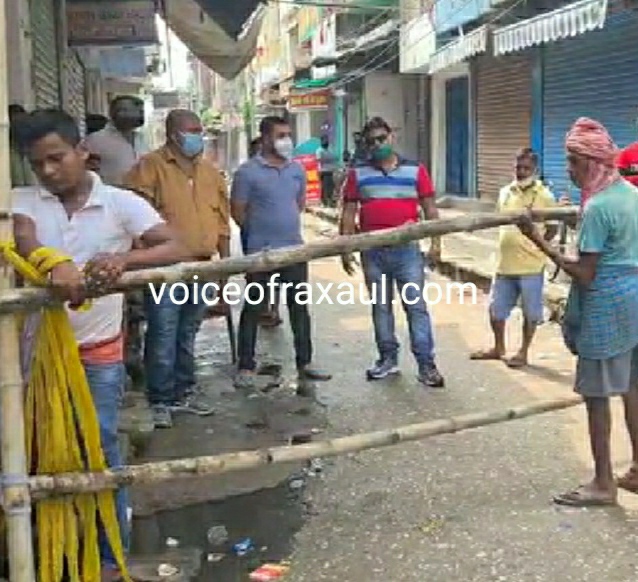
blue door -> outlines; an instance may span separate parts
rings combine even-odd
[[[468,77],[459,77],[446,82],[446,193],[455,195],[468,196],[469,151],[469,84]]]

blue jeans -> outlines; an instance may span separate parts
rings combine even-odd
[[[207,306],[200,294],[196,297],[192,287],[189,292],[188,301],[182,305],[178,305],[185,297],[185,289],[180,286],[173,289],[173,298],[168,292],[169,286],[157,305],[150,292],[145,292],[145,305],[147,317],[147,326],[144,355],[149,403],[171,405],[181,401],[195,385],[195,357],[194,352],[196,335],[205,313]]]
[[[381,359],[397,359],[399,346],[395,333],[395,322],[393,310],[393,291],[395,282],[402,298],[406,300],[403,305],[408,321],[411,345],[411,350],[420,366],[428,366],[434,363],[434,343],[430,317],[424,297],[425,273],[425,262],[417,242],[391,247],[381,247],[364,251],[361,255],[365,281],[372,299],[372,313],[377,347]]]
[[[83,364],[99,421],[101,443],[107,465],[111,468],[122,467],[122,462],[118,439],[118,430],[119,412],[125,387],[126,370],[122,362],[111,364]],[[128,518],[128,497],[125,489],[119,489],[116,495],[116,511],[125,552],[129,550],[130,540],[130,530]],[[99,544],[101,560],[105,564],[116,566],[116,560],[103,528],[100,524],[99,531]]]

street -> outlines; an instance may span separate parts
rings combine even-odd
[[[446,582],[521,581],[628,582],[638,579],[637,540],[638,498],[623,492],[618,509],[563,510],[552,505],[551,497],[589,478],[590,462],[583,407],[568,410],[324,461],[322,475],[305,477],[303,487],[293,487],[289,477],[299,467],[272,467],[265,471],[170,484],[150,490],[135,491],[136,553],[163,551],[168,537],[175,537],[182,547],[197,547],[204,553],[203,568],[196,580],[247,581],[247,573],[262,561],[290,559],[292,568],[287,580],[297,582],[324,580],[345,582],[420,581]],[[542,325],[532,349],[532,365],[523,371],[511,370],[499,362],[469,362],[468,353],[488,343],[487,297],[480,292],[475,306],[467,293],[463,304],[439,305],[432,307],[439,364],[448,384],[445,390],[427,390],[417,383],[403,316],[397,309],[403,375],[395,380],[366,383],[364,369],[376,358],[368,305],[320,305],[312,307],[316,363],[334,373],[333,381],[317,386],[317,403],[293,397],[290,380],[292,349],[287,317],[281,330],[267,333],[259,351],[270,360],[284,363],[284,382],[257,400],[233,392],[224,326],[218,319],[206,323],[198,341],[203,383],[220,410],[212,418],[179,420],[174,431],[156,432],[143,460],[171,457],[211,454],[285,443],[291,434],[312,432],[316,440],[475,412],[496,410],[570,393],[574,361],[563,345],[559,329],[553,324]],[[205,532],[219,522],[228,528],[231,543],[251,537],[256,550],[242,559],[229,554],[211,559]],[[325,284],[347,280],[336,258],[312,263],[312,281]],[[619,408],[615,408],[614,439],[616,470],[624,470],[629,459]],[[306,220],[306,240],[331,234],[335,227],[309,216]],[[509,329],[509,350],[517,348],[520,321],[516,315]]]

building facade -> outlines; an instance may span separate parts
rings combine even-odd
[[[638,46],[629,41],[638,24],[637,2],[621,0],[589,0],[549,2],[538,0],[523,3],[512,0],[479,0],[468,2],[440,0],[434,3],[404,0],[404,17],[401,27],[401,73],[417,71],[427,74],[429,91],[427,104],[432,174],[438,193],[495,200],[500,187],[512,179],[514,154],[521,147],[531,147],[540,155],[542,175],[559,196],[568,192],[576,201],[579,194],[570,187],[565,167],[564,136],[578,116],[588,116],[599,120],[607,126],[617,144],[623,147],[637,139],[638,83],[634,74]]]

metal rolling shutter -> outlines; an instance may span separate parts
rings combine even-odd
[[[564,145],[565,135],[577,117],[586,116],[597,120],[604,124],[619,147],[624,147],[636,140],[636,118],[638,114],[638,43],[627,41],[635,36],[638,25],[638,14],[628,12],[609,17],[603,29],[548,45],[544,50],[543,149],[543,169],[546,179],[552,181],[557,194],[565,193],[570,184],[566,171]]]
[[[501,58],[487,57],[479,57],[476,64],[477,76],[477,164],[478,193],[481,198],[496,200],[500,188],[512,180],[513,166],[513,156],[518,148],[530,146],[530,126],[532,107],[530,54],[521,54]]]
[[[83,134],[85,130],[86,104],[86,99],[85,70],[83,64],[75,51],[71,50],[67,53],[64,64],[65,100],[65,110],[75,118]]]
[[[60,106],[60,77],[58,53],[58,42],[56,28],[55,0],[31,0],[31,8],[30,12],[32,33],[33,67],[33,78],[36,108],[54,108]]]

